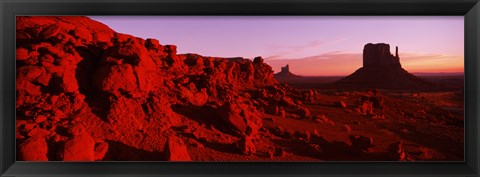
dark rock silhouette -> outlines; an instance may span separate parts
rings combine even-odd
[[[336,87],[341,88],[370,88],[393,89],[425,90],[435,89],[441,87],[440,85],[431,83],[426,80],[413,75],[404,69],[402,68],[398,52],[398,47],[396,47],[395,55],[391,55],[389,44],[380,43],[376,44],[369,43],[364,46],[363,55],[363,67],[357,70],[350,75],[341,79],[335,83]]]
[[[282,67],[280,72],[276,74],[275,75],[276,78],[280,78],[295,77],[301,77],[290,72],[289,67],[289,65],[284,66],[286,67]]]
[[[400,68],[401,66],[398,55],[398,47],[396,47],[396,54],[394,57],[390,52],[390,46],[387,44],[381,43],[377,44],[373,44],[369,43],[364,46],[363,55],[363,67],[366,68],[379,68],[383,67],[392,68]]]

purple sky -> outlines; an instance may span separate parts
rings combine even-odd
[[[437,16],[433,17],[397,16],[384,17],[364,16],[351,17],[321,16],[300,16],[296,17],[264,16],[260,17],[250,16],[237,17],[231,16],[89,16],[93,19],[102,22],[118,32],[129,34],[143,38],[154,38],[159,40],[161,44],[173,44],[178,46],[178,53],[195,53],[206,56],[252,58],[256,56],[263,56],[266,62],[272,66],[275,72],[279,72],[281,65],[290,64],[291,72],[301,75],[347,75],[353,72],[361,66],[363,46],[367,43],[387,43],[391,45],[392,52],[398,45],[402,66],[412,72],[463,72],[464,28],[463,16]]]

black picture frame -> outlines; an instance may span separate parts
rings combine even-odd
[[[0,86],[0,127],[0,172],[1,176],[375,176],[479,176],[480,165],[479,160],[479,101],[480,37],[480,5],[479,0],[300,0],[296,1],[292,0],[206,0],[202,1],[190,0],[102,0],[0,0],[1,24],[0,64],[1,68]],[[15,19],[16,15],[421,15],[457,15],[465,17],[465,139],[465,162],[323,162],[319,163],[295,162],[140,162],[77,162],[73,163],[59,162],[15,162]]]

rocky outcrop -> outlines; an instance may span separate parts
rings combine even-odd
[[[86,17],[17,17],[16,36],[17,60],[17,120],[30,120],[17,130],[19,139],[26,142],[20,146],[22,160],[54,160],[87,161],[101,160],[105,158],[116,159],[114,153],[130,147],[156,152],[170,151],[171,157],[162,160],[189,159],[175,148],[183,143],[167,138],[172,126],[185,126],[185,116],[198,117],[195,121],[208,122],[234,136],[255,139],[262,124],[261,116],[262,110],[268,105],[275,105],[282,99],[285,107],[291,107],[308,116],[308,110],[298,108],[296,98],[292,100],[287,94],[292,90],[285,85],[278,85],[271,67],[259,56],[253,59],[208,57],[195,54],[177,54],[177,47],[173,45],[164,45],[155,39],[143,39],[115,32],[107,26]],[[46,157],[44,140],[57,151],[58,157]],[[202,109],[206,107],[210,109],[191,116],[185,108]],[[239,146],[251,152],[254,148],[249,141],[245,141]],[[41,146],[38,154],[32,156],[26,150]],[[146,143],[138,140],[155,134],[156,139]],[[315,94],[310,92],[305,94],[303,99],[313,101]],[[112,142],[128,146],[119,148],[108,144]],[[163,149],[165,141],[170,143],[171,148]],[[41,137],[45,139],[25,140],[28,137]],[[278,106],[271,114],[278,114]],[[86,127],[78,128],[79,123]]]
[[[398,47],[396,47],[396,55],[391,55],[389,44],[380,43],[378,44],[373,44],[369,43],[364,46],[363,55],[363,67],[357,70],[350,75],[341,79],[333,84],[338,88],[368,88],[391,89],[425,90],[436,89],[440,88],[440,85],[431,83],[424,79],[415,76],[403,69],[400,63],[400,59],[398,53]]]
[[[291,73],[289,69],[290,69],[289,65],[285,65],[287,66],[281,67],[281,71],[279,73],[275,74],[275,77],[278,78],[284,78],[297,77],[301,77],[297,75],[296,75],[292,73]]]

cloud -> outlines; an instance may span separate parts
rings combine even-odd
[[[441,54],[428,54],[410,53],[406,53],[400,56],[400,60],[403,67],[409,71],[414,72],[446,72],[455,71],[457,72],[463,70],[464,66],[464,56],[449,55]]]
[[[307,51],[315,50],[317,51],[324,47],[338,43],[344,41],[348,39],[347,37],[343,37],[335,40],[327,41],[329,42],[322,40],[314,40],[302,45],[297,45],[271,44],[267,46],[268,51],[269,50],[273,50],[273,53],[277,53],[277,55],[276,55],[265,57],[266,58],[271,60],[282,59],[294,56],[298,56],[303,54]]]

